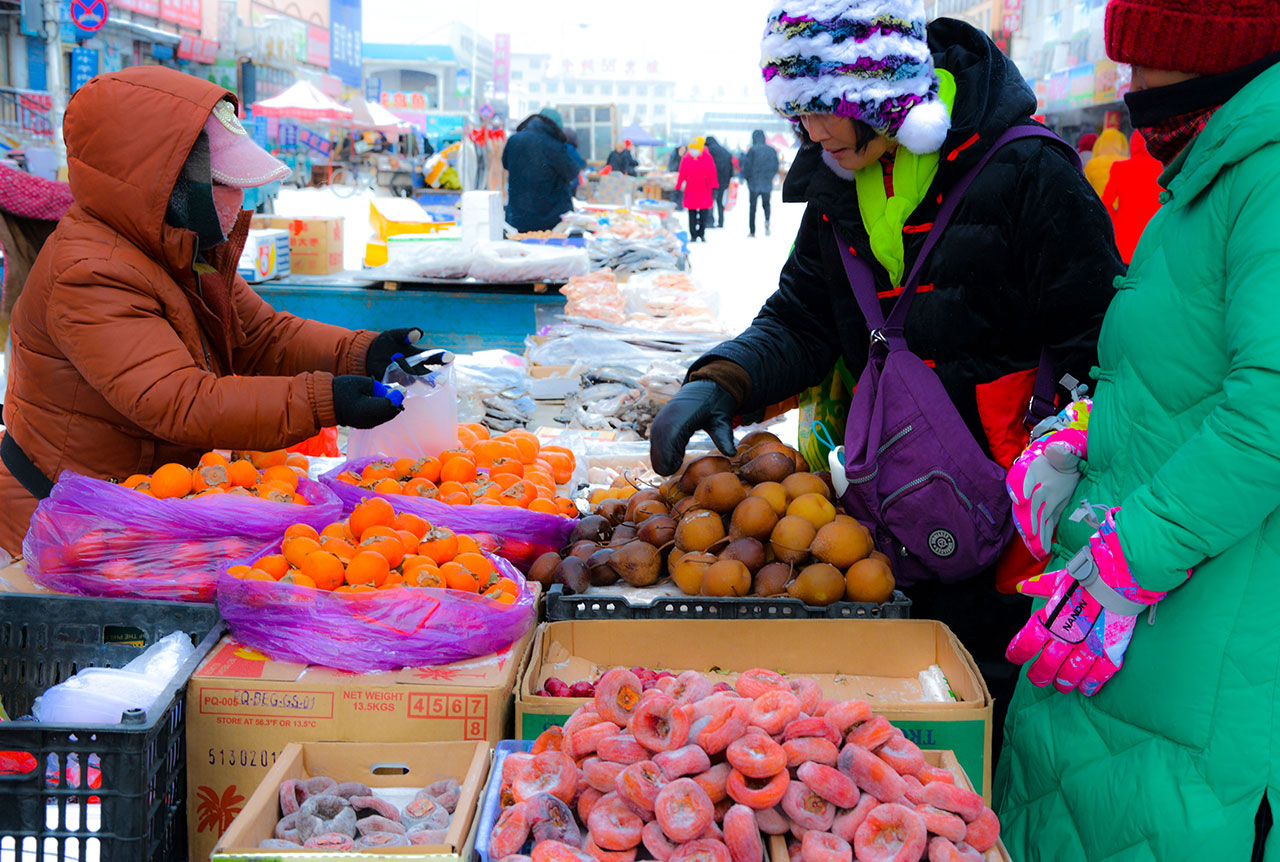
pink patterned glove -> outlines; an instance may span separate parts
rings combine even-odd
[[[1037,426],[1032,432],[1034,440],[1012,465],[1006,480],[1006,487],[1013,503],[1014,523],[1031,554],[1038,560],[1049,556],[1055,528],[1081,477],[1080,463],[1087,457],[1087,431],[1092,402],[1088,399],[1080,399],[1071,403],[1058,414]]]
[[[1109,511],[1090,543],[1072,558],[1065,568],[1022,581],[1018,590],[1028,595],[1047,597],[1050,601],[1036,612],[1010,643],[1005,656],[1018,665],[1034,659],[1026,674],[1032,683],[1042,687],[1051,683],[1062,693],[1076,689],[1090,697],[1120,669],[1139,615],[1165,597],[1166,593],[1145,590],[1133,580],[1116,532],[1114,519],[1118,508]]]

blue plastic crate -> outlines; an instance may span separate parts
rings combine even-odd
[[[474,857],[481,862],[497,862],[489,857],[490,836],[500,814],[500,789],[502,781],[502,766],[507,755],[514,753],[530,753],[534,741],[508,740],[497,742],[493,760],[481,805],[481,813],[474,848]]]

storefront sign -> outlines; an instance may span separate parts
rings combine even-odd
[[[382,79],[377,76],[369,76],[365,81],[365,97],[366,101],[375,102],[380,102],[382,94]]]
[[[1046,104],[1048,110],[1060,110],[1068,107],[1070,81],[1068,72],[1062,71],[1049,77]]]
[[[472,73],[470,69],[464,68],[459,68],[455,74],[455,91],[457,96],[461,98],[470,95],[472,88]]]
[[[154,17],[159,17],[161,4],[160,0],[112,0],[112,4],[118,8],[127,10]]]
[[[1100,59],[1094,63],[1095,76],[1093,104],[1106,104],[1117,101],[1116,89],[1117,83],[1117,63],[1108,59]]]
[[[360,0],[330,0],[330,55],[329,68],[331,73],[339,78],[347,87],[360,88],[363,80],[362,61],[362,16]]]
[[[331,142],[323,136],[303,127],[298,127],[297,132],[297,143],[302,145],[318,153],[323,156],[327,156],[331,153],[332,146]]]
[[[327,69],[330,64],[330,29],[308,24],[307,29],[307,40],[306,63],[313,65],[320,66]]]
[[[495,35],[493,69],[494,95],[509,94],[511,49],[510,34],[500,33]]]
[[[208,65],[214,63],[217,59],[219,43],[213,40],[204,39],[200,37],[184,34],[181,38],[177,52],[177,58]]]
[[[159,19],[198,29],[202,27],[202,0],[159,0]]]
[[[426,94],[422,92],[381,91],[379,101],[381,105],[390,109],[425,111],[429,105]]]
[[[48,91],[47,78],[46,53],[44,39],[29,35],[26,39],[26,52],[28,87],[33,90]]]
[[[70,78],[70,90],[73,94],[99,72],[99,51],[95,49],[89,49],[81,47],[75,47],[71,53]]]
[[[279,136],[282,146],[292,148],[297,146],[299,126],[295,123],[291,122],[281,122],[279,128]]]
[[[1072,107],[1080,107],[1093,104],[1094,100],[1094,89],[1095,71],[1094,64],[1088,63],[1074,67],[1069,73],[1069,100]]]

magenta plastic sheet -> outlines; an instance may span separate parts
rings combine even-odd
[[[392,503],[398,510],[419,515],[435,526],[444,526],[454,531],[473,535],[482,546],[515,564],[522,572],[527,572],[537,557],[549,551],[559,551],[567,542],[575,523],[574,519],[516,508],[481,505],[452,506],[437,500],[410,496],[377,494],[340,481],[337,477],[346,470],[358,472],[378,458],[364,458],[350,461],[321,476],[320,481],[342,500],[348,512],[364,499],[373,496],[380,496]]]
[[[496,652],[522,637],[536,621],[535,598],[522,574],[507,560],[488,554],[498,573],[515,581],[519,588],[516,601],[510,605],[458,590],[407,587],[363,593],[335,593],[308,587],[235,578],[223,573],[218,580],[217,600],[221,615],[237,640],[276,659],[324,666],[356,673],[445,664]],[[255,553],[253,559],[278,551],[278,544]]]
[[[26,570],[33,580],[53,590],[77,595],[203,602],[214,602],[219,571],[256,553],[265,543],[279,543],[287,527],[304,522],[318,529],[341,518],[343,503],[323,484],[302,478],[298,490],[311,505],[305,506],[234,495],[214,495],[190,500],[174,499],[158,500],[146,494],[68,471],[62,473],[50,496],[39,503],[23,543]]]

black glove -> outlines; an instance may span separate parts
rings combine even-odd
[[[685,384],[656,417],[649,431],[652,466],[659,475],[674,475],[682,465],[686,446],[692,435],[699,430],[706,430],[718,448],[726,455],[733,455],[737,452],[732,430],[732,419],[737,406],[735,400],[724,388],[709,380],[697,380]]]
[[[333,381],[333,398],[337,424],[360,429],[370,429],[394,418],[405,409],[391,398],[377,394],[379,389],[386,390],[371,377],[352,375],[336,376]]]
[[[406,349],[424,337],[420,328],[390,329],[381,333],[369,345],[366,356],[366,373],[371,377],[380,381],[396,355],[406,353]]]

